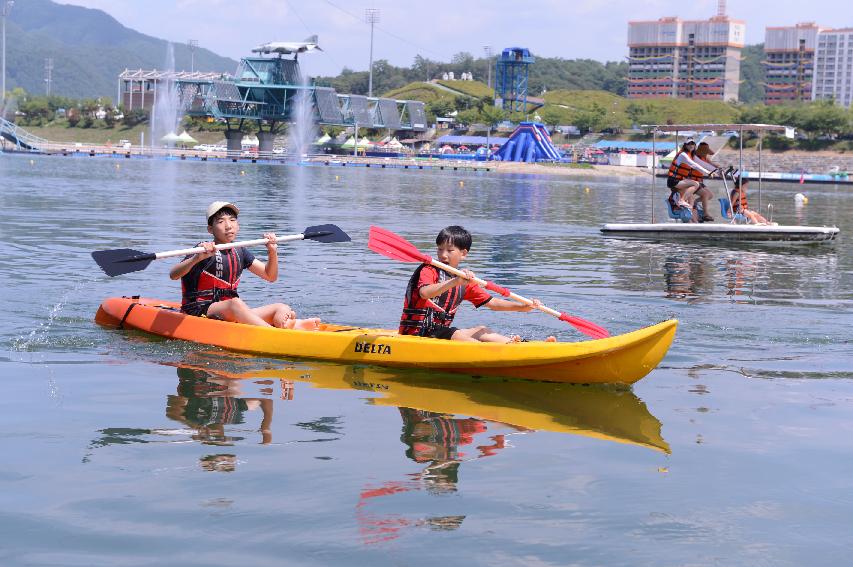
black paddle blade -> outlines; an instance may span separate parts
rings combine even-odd
[[[343,242],[348,242],[352,240],[344,231],[334,224],[328,224],[324,225],[320,225],[307,227],[303,233],[305,240],[313,240],[324,243]]]
[[[155,254],[142,252],[137,250],[129,249],[114,249],[91,252],[92,257],[99,266],[108,276],[113,277],[124,274],[143,270],[156,258]]]

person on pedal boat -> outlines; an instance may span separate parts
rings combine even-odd
[[[708,176],[695,169],[690,173],[690,179],[694,180],[699,182],[699,187],[694,196],[699,199],[702,204],[702,208],[705,213],[703,218],[703,222],[714,221],[708,214],[709,208],[709,203],[713,198],[713,192],[704,185],[705,178],[713,176],[715,172],[719,172],[722,168],[710,160],[711,152],[710,145],[706,142],[700,142],[692,155],[693,160],[704,168],[712,172]]]
[[[701,183],[690,177],[694,171],[702,176],[710,175],[712,169],[707,169],[694,159],[695,141],[689,139],[683,145],[681,149],[673,159],[668,172],[667,187],[671,190],[670,201],[674,208],[685,207],[692,210],[695,203],[696,194],[700,189]],[[706,209],[706,215],[702,220],[713,220],[707,213]],[[694,222],[699,221],[694,210]],[[703,205],[707,202],[706,195]]]
[[[204,252],[187,256],[170,270],[170,279],[182,279],[182,311],[190,315],[201,316],[254,325],[304,330],[318,330],[320,320],[316,318],[297,319],[294,311],[287,304],[277,303],[251,308],[238,296],[237,289],[242,271],[245,269],[269,282],[275,282],[278,276],[277,244],[274,233],[265,233],[268,261],[263,262],[255,258],[251,252],[244,248],[234,248],[218,251],[214,245],[234,242],[239,232],[238,207],[231,202],[217,201],[210,204],[207,210],[207,230],[213,237],[213,242],[204,242],[197,245],[205,248]]]
[[[750,224],[765,225],[776,225],[779,223],[772,223],[759,213],[750,209],[747,201],[746,190],[748,185],[748,181],[738,177],[730,194],[730,201],[733,214],[742,214]]]
[[[464,299],[472,303],[477,308],[484,306],[496,311],[532,311],[533,306],[493,297],[481,287],[470,280],[476,276],[469,270],[463,270],[467,278],[455,277],[429,264],[423,264],[415,270],[408,283],[399,330],[400,334],[461,341],[510,343],[522,341],[519,336],[506,337],[485,326],[462,329],[452,326],[453,319],[459,306]],[[454,268],[467,257],[472,243],[472,236],[465,228],[453,225],[442,229],[436,238],[437,260]],[[548,337],[547,341],[555,341],[555,337]],[[533,299],[534,304],[540,304],[538,300]]]

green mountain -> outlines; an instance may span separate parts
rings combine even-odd
[[[166,67],[167,42],[127,28],[103,11],[56,3],[50,0],[23,0],[15,3],[7,20],[6,55],[7,72],[6,83],[7,91],[19,86],[33,94],[45,94],[45,58],[53,58],[51,94],[75,98],[116,97],[119,73],[126,69],[162,69]],[[198,47],[194,56],[195,70],[234,73],[238,62]],[[174,44],[175,70],[190,70],[191,52],[186,44]]]

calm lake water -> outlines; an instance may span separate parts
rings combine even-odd
[[[843,232],[835,246],[795,248],[740,248],[605,239],[597,230],[602,222],[649,218],[649,179],[566,179],[441,172],[2,155],[0,159],[4,293],[0,295],[3,352],[0,358],[0,565],[786,565],[841,565],[850,561],[853,490],[853,190],[848,187],[765,184],[762,197],[779,223],[836,224]],[[396,263],[366,250],[368,226],[382,224],[428,251],[439,228],[461,223],[475,234],[468,267],[518,292],[621,333],[674,316],[681,321],[676,341],[660,367],[629,390],[480,380],[456,376],[244,356],[97,326],[92,320],[101,299],[115,295],[179,298],[179,285],[168,278],[171,260],[152,263],[145,271],[110,279],[90,260],[92,250],[127,247],[153,252],[191,246],[205,237],[204,209],[220,198],[241,205],[241,238],[258,238],[261,232],[298,233],[311,224],[337,223],[354,238],[349,244],[294,243],[280,246],[284,269],[274,285],[247,274],[240,293],[251,305],[283,299],[305,314],[347,324],[395,327],[411,265]],[[582,339],[571,327],[543,314],[499,313],[462,308],[459,325],[485,324],[534,339],[551,333],[566,341]],[[792,195],[801,190],[810,203],[797,209]],[[660,218],[665,190],[660,182],[657,214]]]

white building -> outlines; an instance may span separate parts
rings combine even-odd
[[[792,26],[766,27],[764,47],[765,58],[763,62],[766,74],[765,93],[765,104],[776,104],[812,100],[815,51],[821,27],[809,21]]]
[[[627,97],[632,99],[667,97],[737,101],[739,93],[741,51],[744,46],[745,34],[745,25],[743,21],[731,19],[722,12],[707,20],[682,20],[676,17],[667,17],[652,21],[629,21],[628,26],[629,61]]]
[[[853,102],[853,28],[823,30],[819,33],[815,61],[815,66],[812,96],[813,100],[831,99],[844,106],[849,108]]]

